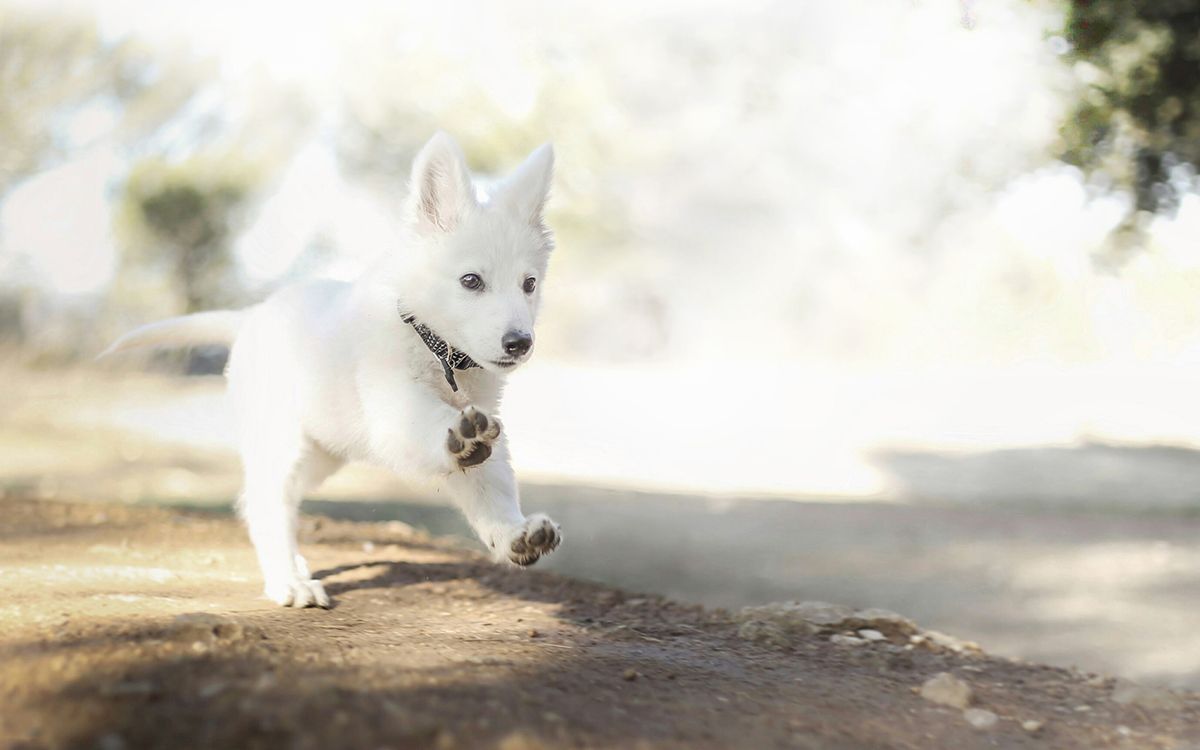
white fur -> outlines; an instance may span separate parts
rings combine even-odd
[[[226,375],[238,422],[245,481],[240,505],[263,572],[267,596],[283,606],[329,605],[320,583],[311,579],[296,544],[296,515],[302,496],[351,459],[373,462],[401,473],[441,481],[479,536],[498,558],[527,563],[531,546],[533,560],[557,546],[559,528],[543,516],[523,516],[504,432],[494,440],[490,457],[477,466],[461,469],[447,447],[447,435],[470,405],[492,417],[499,408],[506,367],[501,339],[508,331],[532,332],[552,241],[542,217],[554,160],[550,145],[541,146],[483,203],[477,197],[461,152],[448,136],[438,133],[414,161],[404,238],[355,283],[323,281],[288,286],[257,306],[241,312],[204,313],[154,324],[122,337],[109,351],[144,345],[232,342]],[[397,312],[398,305],[483,366],[454,373],[460,390],[452,392],[436,359]],[[470,272],[484,279],[484,291],[465,290],[459,279]],[[539,283],[534,294],[526,294],[521,285],[532,275]]]

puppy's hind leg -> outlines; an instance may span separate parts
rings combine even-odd
[[[264,578],[266,596],[282,606],[303,607],[313,606],[328,607],[330,601],[320,582],[311,578],[306,562],[299,554],[296,539],[298,509],[304,492],[322,481],[340,466],[340,461],[305,439],[299,439],[283,450],[277,442],[267,455],[245,451],[245,484],[240,503],[241,513],[246,522]]]

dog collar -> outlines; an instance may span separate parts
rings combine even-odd
[[[417,322],[415,316],[401,312],[402,321],[412,326],[424,344],[433,354],[442,366],[445,379],[453,391],[457,392],[458,388],[454,375],[455,370],[464,370],[481,367],[464,352],[453,347],[424,324]]]

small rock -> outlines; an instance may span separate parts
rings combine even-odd
[[[1092,706],[1085,704],[1074,706],[1073,711],[1080,713],[1084,713],[1092,711]]]
[[[528,632],[528,637],[533,638],[537,638],[542,634],[536,629],[529,629]]]
[[[1021,723],[1022,729],[1030,733],[1036,733],[1042,729],[1044,725],[1044,721],[1040,720],[1026,720]]]
[[[622,676],[625,681],[635,681],[639,677],[639,673],[633,669],[627,669]]]
[[[924,682],[919,691],[920,696],[931,702],[956,708],[964,709],[970,704],[972,696],[972,690],[969,684],[950,673],[942,672]]]
[[[981,650],[978,644],[970,641],[965,641],[935,630],[927,630],[922,634],[925,636],[924,641],[939,647],[947,649],[956,653],[973,652],[980,652]]]
[[[918,629],[915,623],[909,619],[889,610],[877,608],[869,608],[855,612],[853,618],[867,628],[873,629],[885,634],[902,636],[916,633]]]
[[[878,630],[866,628],[857,631],[858,635],[865,640],[874,642],[883,641],[887,639],[885,635]]]
[[[968,708],[963,713],[964,719],[974,728],[980,730],[985,730],[993,728],[998,723],[998,716],[993,712],[985,709],[973,708]]]
[[[365,553],[370,553],[374,552],[375,548],[375,544],[371,541],[367,541],[362,544],[362,551]]]
[[[841,634],[836,634],[830,637],[830,642],[838,645],[857,646],[867,644],[866,640],[854,636]]]
[[[1145,686],[1123,680],[1119,680],[1114,687],[1110,698],[1118,704],[1127,705],[1133,705],[1153,710],[1180,711],[1185,707],[1181,698],[1169,689],[1158,687]]]

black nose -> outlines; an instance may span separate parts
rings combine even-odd
[[[515,357],[520,357],[527,353],[532,348],[533,340],[531,333],[520,331],[510,331],[503,336],[502,343],[504,351],[509,355]]]

